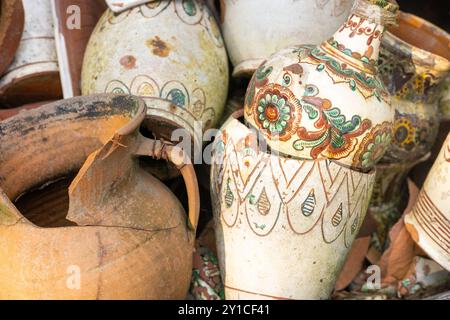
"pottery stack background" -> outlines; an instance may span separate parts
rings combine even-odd
[[[417,299],[439,299],[450,295],[450,219],[449,159],[450,3],[438,0],[430,4],[406,0],[220,0],[7,0],[0,0],[0,299]]]

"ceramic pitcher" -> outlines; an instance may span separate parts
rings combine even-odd
[[[382,79],[392,96],[392,105],[395,109],[394,133],[391,145],[380,162],[375,190],[370,209],[373,217],[380,222],[380,250],[384,245],[385,237],[390,228],[399,218],[404,209],[402,205],[406,196],[406,178],[412,168],[421,162],[425,161],[436,140],[441,118],[438,108],[440,92],[440,83],[444,80],[450,69],[450,35],[432,24],[416,16],[399,11],[398,26],[389,29],[382,41],[382,48],[379,63],[379,68]]]
[[[51,0],[22,0],[25,14],[24,30],[16,54],[12,63],[0,79],[0,103],[10,107],[14,107],[29,103],[48,100],[55,100],[62,97],[62,91],[59,76],[59,71],[55,45],[55,39],[52,19],[51,4]]]
[[[12,62],[20,42],[24,26],[24,8],[21,0],[3,0],[0,4],[0,52],[3,52],[0,56],[0,77]]]
[[[251,76],[256,69],[272,54],[286,47],[298,44],[319,44],[325,39],[329,38],[346,19],[354,0],[302,0],[298,1],[286,0],[225,0],[220,2],[221,6],[221,24],[229,55],[234,67],[233,76]]]
[[[448,271],[450,271],[450,134],[449,134],[431,170],[419,195],[417,202],[412,210],[405,218],[405,224],[412,237],[426,253]]]
[[[397,6],[387,1],[366,0],[357,0],[348,19],[332,37],[318,46],[301,45],[287,48],[271,56],[255,73],[248,88],[245,103],[245,122],[260,131],[273,151],[301,159],[331,159],[358,170],[369,171],[381,158],[391,142],[394,111],[390,103],[390,95],[378,76],[376,63],[379,55],[379,49],[385,25],[395,23]]]
[[[183,161],[188,158],[176,147],[140,136],[139,127],[146,114],[145,102],[130,96],[96,95],[61,101],[23,112],[0,123],[0,299],[184,299],[188,291],[192,269],[192,255],[199,209],[198,187],[192,165]],[[60,215],[44,205],[37,221],[19,211],[13,203],[22,193],[77,171],[78,173],[69,188],[69,211]],[[188,219],[176,196],[159,181],[144,171],[137,163],[140,156],[162,158],[174,162],[185,179],[189,200],[189,215]]]
[[[328,299],[354,239],[364,219],[370,198],[375,177],[374,172],[366,173],[356,171],[329,160],[298,160],[264,152],[257,143],[257,133],[247,128],[234,114],[222,127],[220,136],[216,138],[211,173],[211,194],[213,201],[217,247],[226,299]]]
[[[168,109],[160,109],[150,106],[149,113],[166,119],[184,128],[201,143],[201,129],[211,128],[219,119],[225,104],[228,90],[228,61],[221,34],[214,18],[202,1],[161,0],[148,2],[117,14],[110,10],[103,15],[92,35],[86,50],[82,73],[82,93],[87,94],[103,92],[129,93],[143,97],[156,97],[173,102]],[[111,51],[111,43],[115,49]],[[196,126],[201,128],[195,131]]]

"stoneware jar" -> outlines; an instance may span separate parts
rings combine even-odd
[[[271,56],[255,73],[248,88],[245,101],[245,119],[247,123],[261,132],[271,149],[280,153],[302,159],[333,159],[341,164],[360,170],[369,171],[383,155],[391,141],[394,110],[390,104],[390,96],[377,74],[376,64],[379,53],[379,48],[385,25],[395,22],[397,6],[386,1],[372,1],[357,0],[351,15],[332,37],[318,46],[303,45],[287,48]]]
[[[329,298],[347,255],[364,219],[370,198],[375,176],[373,172],[367,173],[358,172],[327,159],[297,160],[264,152],[257,144],[257,134],[245,126],[233,115],[224,125],[214,144],[213,162],[211,172],[211,194],[213,202],[218,255],[225,288],[226,299],[325,299]]]
[[[449,134],[426,180],[413,209],[405,218],[405,224],[412,237],[423,250],[433,259],[450,272],[450,134]]]
[[[18,48],[24,27],[24,10],[22,0],[0,0],[0,52],[2,53],[0,56],[0,77],[11,63],[15,55],[17,48]]]
[[[440,85],[450,70],[450,35],[432,24],[414,15],[399,12],[398,19],[398,26],[390,28],[383,38],[379,62],[379,71],[382,79],[392,96],[391,101],[395,110],[394,133],[391,145],[377,167],[377,177],[374,195],[370,207],[371,214],[377,221],[385,221],[379,225],[384,235],[388,233],[390,228],[400,217],[404,209],[406,194],[406,178],[413,167],[429,158],[429,153],[435,143],[441,119],[438,106],[440,94]],[[384,240],[380,239],[382,248]]]
[[[92,35],[86,50],[82,73],[82,94],[88,94],[102,92],[109,92],[133,94],[142,97],[156,97],[173,102],[168,109],[149,108],[149,114],[158,115],[179,125],[194,136],[195,126],[205,129],[212,127],[219,119],[225,104],[228,90],[228,66],[227,57],[220,31],[214,18],[202,1],[161,0],[148,2],[115,15],[110,9],[103,15]],[[201,140],[201,133],[195,136]]]
[[[84,54],[88,40],[100,17],[103,14],[107,7],[104,0],[51,0],[55,32],[56,47],[61,78],[61,82],[64,98],[69,98],[81,95],[81,90],[80,86],[82,63]]]
[[[329,38],[346,19],[354,0],[279,0],[275,1],[269,0],[222,0],[221,5],[221,24],[227,49],[234,67],[233,76],[251,76],[256,69],[272,54],[286,47],[298,44],[319,44],[325,39]]]
[[[97,95],[61,101],[23,112],[0,123],[0,271],[0,299],[184,299],[188,291],[192,269],[192,255],[199,209],[198,188],[192,164],[182,162],[187,157],[172,146],[140,136],[138,129],[146,114],[145,102],[130,96]],[[68,190],[68,211],[60,213],[44,204],[36,220],[21,213],[13,203],[20,195],[33,188],[46,185],[81,168]],[[139,167],[138,160],[141,155],[167,159],[174,162],[185,178],[189,201],[189,222],[180,202],[167,187]]]
[[[55,45],[55,41],[50,0],[22,0],[25,13],[25,21],[23,34],[13,62],[0,79],[0,103],[10,107],[15,107],[28,103],[49,100],[55,100],[62,97],[62,91],[59,76],[59,71]]]

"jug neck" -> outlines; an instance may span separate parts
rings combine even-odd
[[[386,0],[356,0],[354,6],[348,19],[331,38],[320,45],[327,51],[333,50],[333,54],[337,54],[344,60],[349,60],[349,66],[353,62],[357,64],[362,64],[371,69],[375,69],[379,55],[381,39],[387,25],[396,24],[396,14],[398,9],[397,5]]]

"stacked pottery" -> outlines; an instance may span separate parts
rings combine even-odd
[[[213,127],[220,117],[226,101],[228,86],[228,66],[227,57],[220,31],[214,18],[207,6],[201,1],[162,0],[158,1],[153,0],[118,13],[108,10],[99,21],[88,44],[85,55],[82,73],[82,94],[108,92],[132,94],[145,98],[154,97],[171,101],[169,108],[158,108],[152,105],[148,109],[149,114],[164,119],[186,129],[201,147],[201,130]],[[167,130],[166,138],[171,139],[171,130]],[[141,1],[127,1],[131,5]],[[114,8],[114,1],[109,5]],[[114,50],[110,50],[113,42]]]
[[[221,24],[230,59],[234,66],[233,76],[251,76],[256,69],[272,54],[288,46],[295,45],[299,43],[318,44],[323,40],[331,36],[335,31],[347,18],[354,0],[333,0],[329,1],[317,0],[302,0],[298,1],[286,0],[225,0],[220,2],[221,6]]]
[[[24,27],[24,8],[21,0],[2,0],[0,3],[0,52],[2,53],[0,56],[0,77],[11,63],[18,48]]]
[[[426,180],[413,209],[405,218],[405,225],[415,242],[434,260],[447,270],[450,271],[450,173],[450,134],[449,134]]]
[[[58,64],[55,46],[55,40],[52,19],[51,4],[50,0],[22,0],[25,14],[25,22],[20,44],[17,50],[14,60],[0,79],[0,103],[8,107],[16,107],[24,104],[38,101],[53,100],[62,97],[62,91],[60,82]]]
[[[329,297],[354,239],[364,219],[374,183],[374,165],[379,161],[390,144],[395,110],[390,105],[390,96],[377,74],[376,62],[384,26],[395,22],[397,6],[386,1],[357,1],[351,15],[334,36],[319,46],[305,45],[287,48],[272,56],[254,72],[245,100],[244,117],[248,126],[257,129],[262,139],[234,116],[222,126],[222,136],[215,142],[211,189],[215,213],[218,252],[227,299],[246,298],[291,299],[325,299]],[[271,154],[264,150],[265,143],[271,150]]]
[[[107,8],[104,0],[51,0],[55,32],[56,49],[58,58],[62,86],[64,98],[69,98],[81,95],[80,83],[82,64],[85,49],[90,36],[98,20]]]
[[[145,138],[138,131],[146,113],[144,101],[128,96],[100,95],[65,100],[27,111],[0,123],[0,254],[0,299],[182,299],[186,296],[191,278],[193,249],[199,210],[198,187],[192,165],[186,162],[188,158],[178,149],[158,141]],[[23,193],[80,170],[69,188],[69,212],[57,212],[48,205],[42,206],[36,221],[18,211],[13,202]],[[161,182],[142,170],[138,164],[139,156],[151,156],[172,161],[182,171],[189,199],[189,220],[178,200]]]
[[[382,41],[382,48],[379,63],[381,76],[392,96],[392,105],[395,109],[394,136],[391,146],[382,160],[377,166],[377,180],[370,210],[372,216],[378,221],[379,227],[377,234],[379,249],[383,249],[388,231],[399,218],[403,209],[401,203],[406,203],[406,178],[411,169],[419,163],[427,159],[429,152],[436,141],[440,120],[438,112],[439,90],[439,84],[445,77],[450,69],[450,35],[428,22],[413,15],[399,12],[398,26],[389,29]]]

